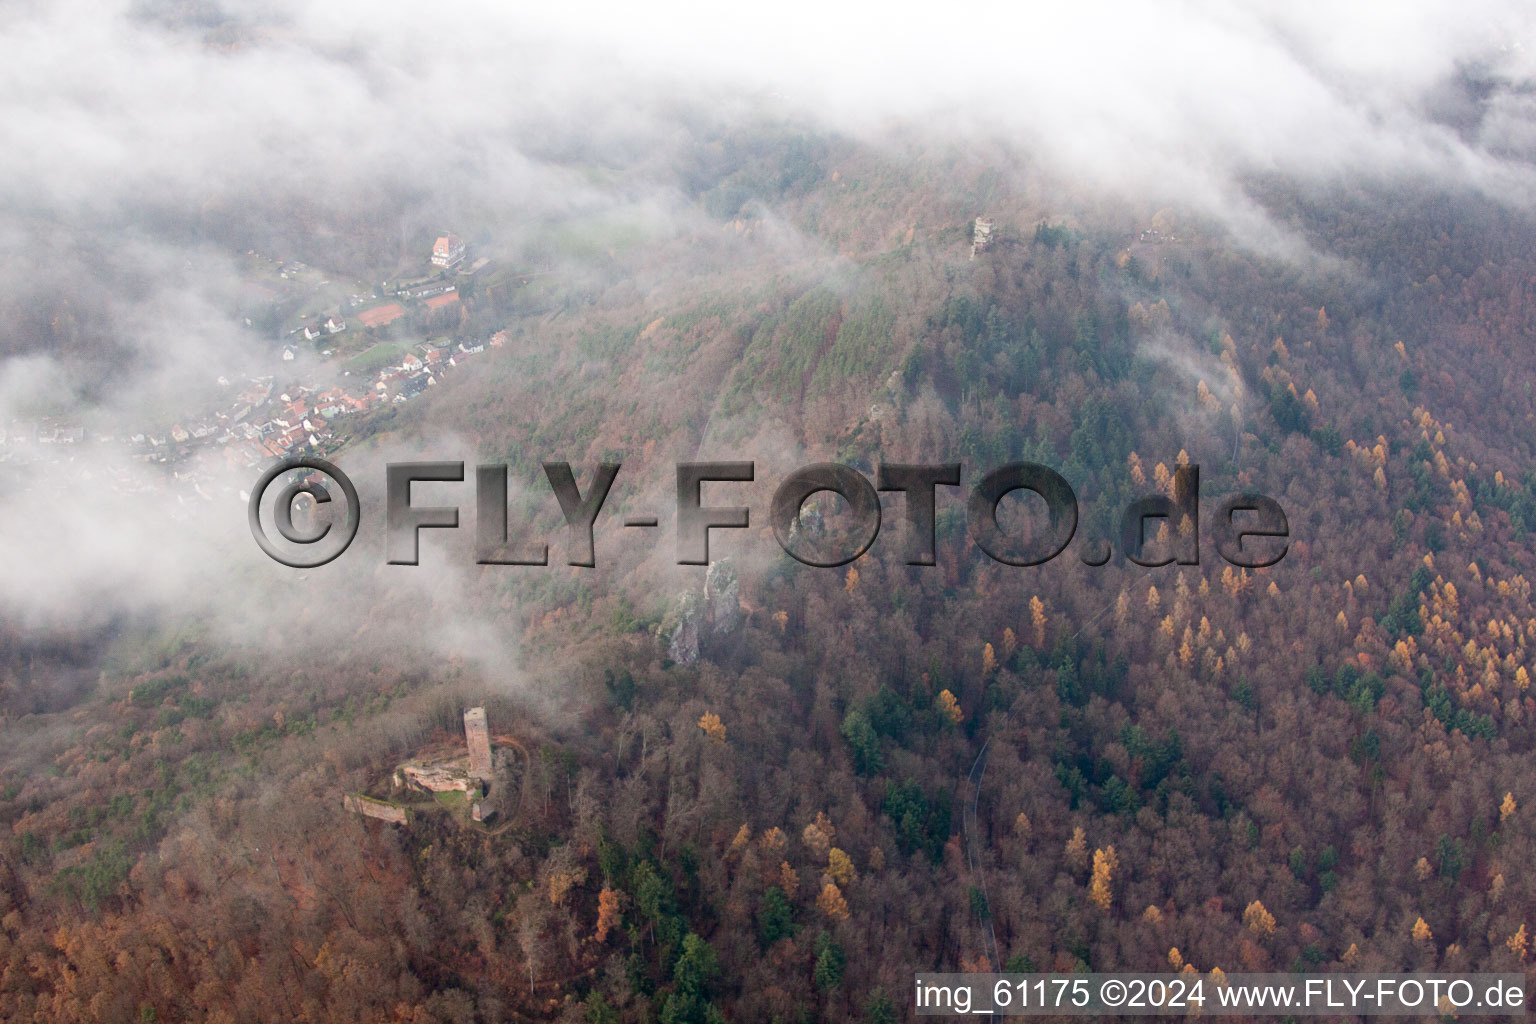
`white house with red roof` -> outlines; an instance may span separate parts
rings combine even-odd
[[[465,242],[456,235],[448,234],[437,239],[434,245],[431,260],[433,265],[446,268],[454,266],[465,258],[466,250]]]

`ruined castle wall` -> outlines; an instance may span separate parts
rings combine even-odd
[[[404,824],[408,821],[405,809],[386,802],[358,794],[344,794],[344,808],[348,811],[388,822],[394,824]]]

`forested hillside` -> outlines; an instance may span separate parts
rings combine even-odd
[[[969,153],[894,154],[805,130],[713,138],[677,175],[698,221],[686,232],[551,236],[568,250],[561,272],[501,295],[465,292],[461,336],[507,329],[483,369],[354,423],[338,464],[374,468],[402,449],[509,464],[515,512],[555,534],[559,510],[535,497],[545,461],[624,464],[598,531],[598,568],[495,566],[429,545],[425,559],[456,559],[481,624],[516,646],[516,671],[437,659],[398,633],[412,606],[440,599],[365,543],[319,577],[332,589],[375,574],[389,598],[370,612],[343,611],[335,589],[298,590],[310,616],[340,616],[347,644],[307,644],[301,632],[237,643],[185,621],[119,620],[69,657],[17,628],[0,631],[7,743],[0,759],[0,1019],[22,1021],[905,1021],[916,970],[1524,970],[1536,911],[1534,580],[1536,224],[1485,198],[1410,186],[1338,192],[1256,180],[1250,187],[1289,244],[1265,249],[1188,210],[1095,200],[1050,180],[999,174]],[[909,566],[895,506],[875,547],[848,567],[812,569],[785,556],[768,532],[767,500],[788,469],[815,463],[963,462],[966,486],[1005,462],[1038,461],[1065,475],[1083,503],[1078,541],[1046,566],[1011,568],[978,552],[966,529],[963,490],[940,488],[937,566]],[[1274,496],[1290,519],[1289,553],[1271,569],[1236,571],[1202,537],[1199,566],[1084,565],[1080,543],[1115,537],[1121,509],[1197,463],[1204,514],[1239,490]],[[428,808],[398,827],[343,812],[344,793],[382,790],[394,766],[428,744],[459,743],[462,710],[476,703],[525,754],[515,799],[491,827]],[[755,459],[758,479],[711,500],[752,505],[753,527],[711,539],[738,575],[739,603],[697,612],[707,570],[677,565],[668,529],[641,540],[617,529],[619,513],[666,510],[678,460]],[[669,642],[690,613],[700,633],[696,661]],[[975,217],[995,223],[992,243],[971,257]]]

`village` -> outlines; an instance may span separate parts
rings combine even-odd
[[[507,344],[505,328],[482,338],[452,338],[447,332],[460,316],[459,284],[445,279],[447,270],[465,278],[480,272],[491,262],[483,257],[466,266],[467,245],[453,233],[436,239],[428,263],[440,273],[398,284],[392,295],[352,294],[341,305],[361,308],[353,312],[343,309],[290,328],[270,373],[244,377],[217,376],[214,401],[177,411],[169,428],[92,430],[79,423],[53,419],[0,422],[0,464],[53,466],[67,473],[74,466],[84,474],[100,469],[100,461],[86,456],[107,452],[107,485],[120,492],[151,489],[132,463],[160,465],[178,486],[207,501],[213,497],[203,486],[206,477],[220,470],[245,470],[300,453],[325,454],[336,441],[341,420],[378,408],[413,400],[487,351]],[[388,328],[413,314],[430,325],[444,327],[444,333],[409,344],[391,340]],[[269,264],[284,280],[310,270],[305,264],[252,254],[247,255]],[[351,341],[351,353],[333,358],[333,347],[320,348],[308,359],[301,342],[324,344]]]

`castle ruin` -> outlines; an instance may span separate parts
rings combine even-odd
[[[476,705],[463,713],[465,745],[456,749],[440,745],[396,766],[391,778],[395,792],[411,791],[435,794],[462,793],[473,821],[483,822],[497,815],[503,801],[499,791],[508,785],[505,758],[498,775],[496,756],[493,752],[485,707]],[[388,801],[359,794],[347,794],[344,799],[346,810],[402,825],[408,820],[404,809]]]

